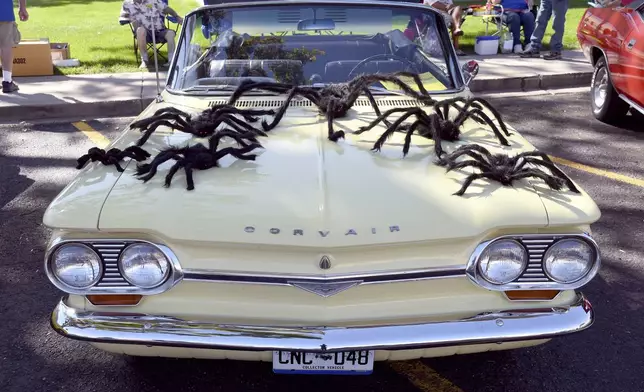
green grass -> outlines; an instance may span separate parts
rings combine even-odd
[[[129,25],[121,26],[118,22],[122,0],[27,0],[27,9],[30,19],[26,22],[18,22],[23,39],[49,38],[50,42],[69,42],[71,58],[80,60],[81,67],[56,68],[56,73],[72,74],[132,72],[139,69],[134,55],[132,34]],[[169,5],[182,16],[199,5],[195,0],[170,0]],[[17,17],[17,0],[14,0],[16,16]],[[166,54],[165,46],[160,52]],[[171,24],[172,29],[177,25]]]
[[[566,14],[565,29],[563,39],[564,49],[570,50],[579,49],[576,33],[577,27],[585,10],[589,7],[586,0],[569,0],[569,8]],[[475,37],[485,34],[485,24],[481,17],[468,15],[462,27],[464,34],[459,41],[460,48],[467,53],[474,53]],[[542,50],[548,50],[550,37],[553,33],[552,26],[553,17],[551,17],[542,42]],[[461,5],[467,5],[474,4],[477,2],[463,1],[456,0],[454,4]],[[492,22],[489,26],[489,33],[495,32],[496,27]],[[521,38],[523,42],[523,33]],[[481,4],[485,4],[482,0]]]
[[[50,42],[65,42],[70,44],[71,57],[80,60],[81,67],[56,68],[56,73],[63,74],[110,73],[138,71],[138,64],[134,57],[132,36],[129,26],[121,26],[118,21],[122,0],[28,0],[27,8],[30,15],[29,22],[18,22],[23,39],[49,38]],[[577,49],[576,28],[587,5],[585,0],[571,0],[570,7],[566,17],[566,31],[564,35],[564,48],[569,49]],[[468,16],[463,27],[465,33],[460,42],[461,48],[467,52],[473,52],[475,37],[485,33],[485,25],[480,17]],[[170,0],[170,5],[182,16],[199,5],[197,0]],[[552,30],[549,25],[543,41],[544,47],[547,49]],[[17,0],[14,0],[15,8],[17,15]],[[473,2],[461,2],[461,4],[470,4]]]

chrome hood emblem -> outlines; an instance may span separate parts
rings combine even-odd
[[[295,287],[323,297],[329,297],[336,294],[358,285],[362,283],[362,280],[353,280],[355,281],[331,282],[328,283],[322,282],[288,281],[288,284]]]

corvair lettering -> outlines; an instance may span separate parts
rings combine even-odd
[[[294,236],[304,236],[304,229],[293,229],[292,234]],[[318,233],[322,238],[326,237],[330,234],[330,230],[319,230]],[[355,229],[348,229],[344,235],[359,235],[358,231]],[[256,228],[252,226],[246,226],[244,229],[245,232],[250,233],[254,233],[256,230]],[[388,227],[390,232],[399,232],[400,230],[399,226],[395,225]],[[270,228],[269,231],[272,234],[276,235],[281,233],[281,229],[277,228]],[[371,233],[376,234],[378,229],[375,228],[371,228]]]

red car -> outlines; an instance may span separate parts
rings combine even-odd
[[[577,28],[577,38],[586,57],[595,67],[591,84],[591,105],[594,116],[601,121],[608,123],[617,123],[631,110],[632,115],[644,115],[644,0],[617,0],[603,6],[598,4],[586,10]]]

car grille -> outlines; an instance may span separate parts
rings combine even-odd
[[[102,260],[104,269],[103,275],[96,286],[101,288],[120,287],[131,287],[133,286],[124,279],[119,270],[117,262],[118,258],[125,247],[131,243],[120,241],[109,242],[105,241],[98,242],[90,242],[90,244],[99,254]]]
[[[516,281],[519,282],[548,282],[550,280],[545,273],[542,266],[542,259],[548,247],[554,243],[555,239],[551,238],[543,238],[535,239],[523,238],[519,240],[527,248],[529,257],[528,266],[526,270]]]

